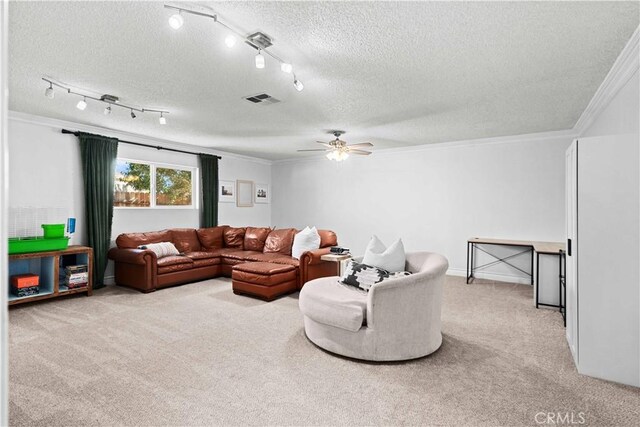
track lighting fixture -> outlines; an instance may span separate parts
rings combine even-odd
[[[55,95],[54,88],[53,90],[53,86],[50,82],[50,86],[45,91],[45,96],[50,99],[53,99]]]
[[[285,62],[281,63],[281,70],[286,73],[291,73],[293,69],[292,65],[288,63],[283,63]]]
[[[160,124],[166,124],[166,119],[163,114],[170,114],[165,110],[154,109],[135,106],[121,103],[118,97],[110,94],[105,94],[98,97],[89,95],[86,93],[95,93],[95,91],[77,88],[73,88],[66,84],[48,77],[41,78],[50,85],[45,91],[45,96],[51,99],[54,97],[54,85],[64,90],[67,94],[78,96],[82,98],[75,106],[80,110],[85,110],[87,107],[87,98],[91,99],[95,101],[104,103],[106,105],[103,111],[103,115],[111,115],[113,106],[131,110],[130,111],[131,118],[137,118],[135,112],[142,113],[156,113],[160,114]]]
[[[265,68],[265,59],[263,55],[262,56],[261,51],[259,48],[258,53],[255,57],[255,64],[256,68],[261,69]]]
[[[228,48],[230,48],[234,47],[237,41],[237,38],[233,35],[228,35],[225,39],[225,43]]]
[[[86,109],[87,105],[86,101],[86,97],[82,97],[84,98],[78,102],[76,106],[81,111]]]
[[[169,19],[169,24],[174,30],[178,30],[182,27],[184,23],[184,19],[181,14],[182,13],[181,9],[177,14],[172,15]]]
[[[267,35],[261,32],[257,32],[250,34],[244,34],[234,28],[234,26],[222,21],[218,15],[213,11],[205,7],[185,7],[169,4],[164,4],[165,8],[170,9],[176,12],[169,19],[170,26],[175,29],[179,29],[184,23],[183,12],[189,14],[212,19],[214,23],[218,24],[226,28],[227,34],[224,40],[225,44],[228,48],[234,47],[239,39],[259,52],[255,57],[255,65],[257,69],[265,69],[265,53],[280,63],[280,67],[282,71],[288,74],[293,73],[293,67],[291,63],[286,62],[267,49],[273,45],[273,40]],[[294,85],[297,91],[302,91],[304,87],[302,83],[294,77]]]

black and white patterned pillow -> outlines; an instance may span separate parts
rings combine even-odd
[[[387,280],[407,276],[411,274],[411,272],[405,271],[391,273],[386,270],[365,264],[360,263],[350,260],[340,280],[340,283],[351,286],[367,291],[375,284]]]

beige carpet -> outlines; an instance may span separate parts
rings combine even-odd
[[[10,310],[10,421],[13,426],[98,425],[390,425],[505,426],[536,425],[536,413],[573,413],[575,423],[581,411],[588,425],[640,425],[640,390],[576,374],[565,339],[561,316],[556,312],[532,308],[532,289],[528,286],[485,282],[466,286],[462,278],[449,277],[445,287],[443,318],[444,343],[439,351],[418,361],[396,364],[369,364],[337,357],[318,349],[305,338],[296,294],[268,303],[232,294],[228,279],[219,279],[163,290],[147,295],[118,287],[99,290],[92,296],[45,302]]]

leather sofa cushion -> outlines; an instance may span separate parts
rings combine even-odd
[[[278,253],[255,253],[246,258],[251,261],[262,262],[267,262],[271,263],[280,264],[290,265],[295,267],[299,267],[299,260],[293,258],[289,256],[282,255]]]
[[[333,277],[326,277],[307,282],[301,290],[299,305],[302,314],[317,322],[349,331],[356,332],[363,326],[366,316],[368,293],[340,283]]]
[[[262,252],[267,238],[271,230],[269,227],[256,228],[252,227],[247,227],[244,238],[244,248],[245,250]]]
[[[195,229],[184,228],[186,229],[171,229],[172,241],[180,253],[199,251],[201,250],[201,246]]]
[[[239,228],[229,227],[224,230],[224,246],[226,247],[239,248],[243,249],[244,237],[246,230],[245,228]]]
[[[288,229],[284,229],[274,230],[270,232],[265,242],[263,253],[279,253],[283,255],[291,255],[291,251],[294,237],[296,232],[292,227]]]
[[[318,230],[318,234],[320,235],[321,240],[320,244],[320,248],[328,247],[332,246],[336,246],[338,245],[337,236],[334,231],[328,230]]]
[[[180,264],[192,264],[193,260],[188,257],[180,255],[178,256],[170,256],[162,258],[157,260],[157,263],[158,267],[164,266],[168,266]]]
[[[219,226],[217,227],[204,228],[196,230],[197,235],[202,247],[207,250],[223,248],[224,244],[224,232],[227,226]]]
[[[193,268],[193,260],[185,256],[169,256],[157,260],[157,264],[158,268],[158,274],[161,274],[189,269]]]
[[[221,259],[218,257],[214,257],[216,258],[196,259],[194,261],[193,266],[194,268],[218,265],[221,263]]]
[[[192,252],[187,252],[183,255],[193,260],[204,259],[210,259],[219,258],[219,255],[213,252],[201,251],[196,251]]]
[[[134,233],[124,233],[119,235],[116,239],[116,244],[119,249],[135,249],[142,245],[153,243],[168,242],[172,242],[171,231],[169,230],[163,230],[161,231]]]
[[[254,251],[238,250],[233,251],[222,252],[222,257],[225,258],[238,260],[245,261],[251,261],[256,254],[262,254]]]

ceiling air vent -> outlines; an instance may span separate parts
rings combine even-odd
[[[281,102],[281,101],[265,93],[243,97],[243,99],[255,104],[259,104],[268,105],[277,103]]]

